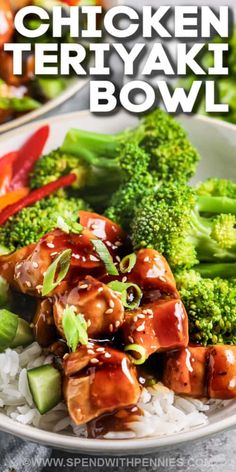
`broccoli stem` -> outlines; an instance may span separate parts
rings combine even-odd
[[[236,243],[230,247],[221,247],[217,241],[212,237],[213,220],[209,218],[205,218],[200,216],[197,211],[191,212],[191,230],[189,236],[187,240],[194,244],[196,251],[198,260],[203,262],[226,261],[236,261]]]
[[[119,167],[115,159],[118,147],[121,141],[123,134],[119,135],[100,134],[76,129],[71,129],[67,133],[61,148],[63,152],[75,155],[82,158],[88,163],[97,167],[106,167],[112,169],[118,169]]]
[[[234,278],[236,277],[236,263],[202,263],[194,267],[195,270],[200,273],[200,275],[204,278],[210,278],[212,279],[218,277],[225,279]]]
[[[229,198],[227,197],[211,196],[207,196],[203,195],[205,196],[199,196],[197,200],[197,208],[199,212],[217,214],[223,213],[224,214],[231,214],[236,215],[236,199]]]

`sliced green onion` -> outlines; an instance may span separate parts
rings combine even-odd
[[[97,253],[101,260],[104,264],[109,275],[119,275],[119,273],[108,250],[104,243],[100,240],[99,239],[95,240],[96,239],[92,240],[91,241]]]
[[[81,234],[83,230],[83,226],[77,222],[69,219],[69,217],[67,218],[59,216],[57,219],[57,228],[61,229],[64,232],[68,234],[70,233],[77,234]]]
[[[136,344],[130,344],[126,346],[125,345],[124,351],[129,353],[129,356],[134,364],[137,365],[139,365],[143,364],[146,360],[146,351],[144,347],[140,345]],[[139,354],[139,357],[134,357],[134,356],[130,354],[130,351]]]
[[[53,290],[57,287],[67,274],[70,267],[70,264],[72,252],[70,248],[62,252],[53,262],[48,268],[44,276],[43,286],[42,291],[42,296],[46,296]],[[58,275],[56,276],[57,271]],[[59,271],[58,273],[58,269],[60,269]]]
[[[121,300],[125,308],[133,309],[137,308],[140,304],[140,303],[142,296],[142,292],[140,288],[137,284],[131,283],[126,283],[118,281],[113,281],[109,283],[108,282],[108,287],[112,289],[112,290],[120,293],[121,295]]]
[[[64,310],[63,314],[62,323],[63,328],[67,343],[74,353],[75,352],[79,343],[85,345],[88,343],[87,324],[82,314],[76,314],[72,307],[67,306]]]
[[[120,271],[123,273],[127,273],[131,272],[136,263],[137,257],[135,253],[133,253],[126,256],[121,260],[120,265]]]

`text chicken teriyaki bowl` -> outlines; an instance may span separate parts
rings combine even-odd
[[[86,112],[56,118],[47,123],[35,124],[1,138],[0,182],[0,429],[32,440],[75,451],[99,452],[146,452],[159,447],[202,437],[232,426],[236,424],[236,195],[234,156],[236,144],[235,127],[205,118],[182,118],[178,121],[158,108],[138,121],[123,112],[111,117],[95,117]]]

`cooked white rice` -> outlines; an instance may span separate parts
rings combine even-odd
[[[35,342],[25,349],[19,348],[15,350],[9,349],[0,354],[0,410],[14,420],[23,424],[32,425],[39,428],[55,432],[59,432],[67,430],[72,427],[74,434],[82,437],[86,436],[86,428],[75,426],[68,416],[65,404],[61,403],[45,415],[40,415],[34,406],[27,379],[27,369],[46,364],[51,362],[51,356],[46,356],[40,346]],[[114,438],[155,437],[176,433],[204,425],[209,421],[205,413],[209,409],[209,405],[199,400],[191,399],[177,396],[169,389],[159,383],[151,388],[143,389],[138,406],[143,411],[143,415],[137,421],[130,423],[130,431],[122,432],[111,432],[106,434],[105,438],[110,439]]]

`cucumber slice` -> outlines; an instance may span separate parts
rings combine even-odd
[[[25,346],[33,342],[34,338],[33,333],[28,322],[20,318],[15,314],[6,309],[0,309],[0,353],[9,347],[14,348],[20,346]]]
[[[18,324],[18,317],[7,309],[1,309],[0,312],[0,352],[4,351],[4,350],[10,346],[14,339],[16,335]]]
[[[58,404],[61,400],[62,395],[61,380],[61,376],[58,370],[51,365],[47,364],[42,366],[28,370],[27,373],[30,390],[36,407],[41,414],[44,414],[50,410]]]
[[[32,343],[34,340],[33,332],[28,322],[21,318],[18,318],[18,325],[15,337],[14,337],[13,341],[10,346],[11,348],[15,348],[19,346],[26,346]]]

